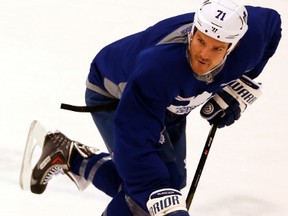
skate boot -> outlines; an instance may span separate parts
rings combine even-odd
[[[31,191],[36,194],[40,194],[44,192],[50,179],[55,175],[60,174],[58,173],[66,174],[77,184],[74,179],[73,174],[70,172],[71,168],[71,159],[76,151],[84,158],[88,158],[94,154],[99,150],[94,148],[86,146],[78,142],[71,140],[62,133],[58,131],[54,133],[49,133],[46,135],[41,156],[34,168],[32,172],[30,186]]]

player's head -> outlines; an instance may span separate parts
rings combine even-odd
[[[235,46],[244,35],[248,28],[247,22],[248,14],[244,6],[240,6],[230,0],[205,0],[201,6],[195,14],[193,27],[192,32],[194,34],[195,28],[205,34],[213,38],[222,42],[229,43],[230,45],[227,51],[227,55],[233,50]]]

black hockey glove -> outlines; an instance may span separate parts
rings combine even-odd
[[[189,214],[186,208],[186,205],[185,200],[180,191],[170,188],[165,188],[153,192],[149,197],[149,199],[146,205],[148,209],[151,216],[189,216]]]
[[[210,124],[214,124],[219,115],[221,115],[220,120],[218,124],[218,129],[232,124],[240,118],[241,114],[245,111],[246,107],[254,102],[261,94],[261,84],[254,81],[247,76],[243,75],[242,77],[236,80],[229,84],[220,91],[206,102],[201,108],[200,113],[203,118],[207,119]]]

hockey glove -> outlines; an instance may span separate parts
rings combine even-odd
[[[147,203],[147,207],[151,216],[189,216],[189,214],[186,208],[185,200],[180,191],[170,188],[164,188],[166,189],[162,189],[152,192]]]
[[[225,126],[229,126],[239,119],[241,115],[245,110],[247,106],[252,104],[261,94],[261,84],[254,81],[247,76],[243,75],[242,77],[236,80],[229,84],[220,91],[206,102],[201,109],[200,113],[203,118],[207,119],[210,124],[214,124],[220,114],[220,120],[218,124],[218,128],[221,128]]]

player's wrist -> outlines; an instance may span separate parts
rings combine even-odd
[[[175,211],[167,214],[164,216],[189,216],[189,213],[185,210],[177,210],[179,211]]]

